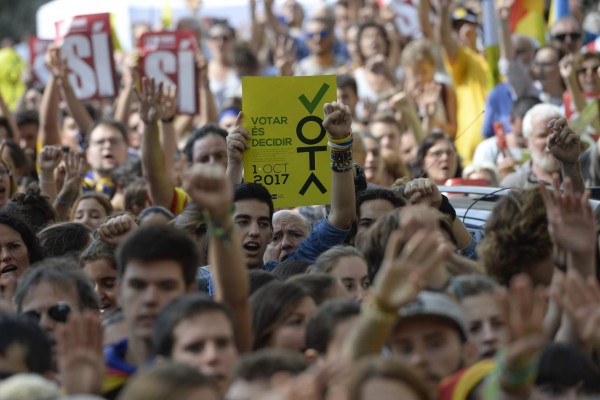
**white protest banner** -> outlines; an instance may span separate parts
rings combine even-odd
[[[199,99],[197,85],[198,79],[195,61],[195,57],[198,50],[198,44],[194,32],[187,30],[178,31],[148,32],[142,35],[140,39],[140,49],[142,57],[141,63],[142,75],[147,77],[154,78],[157,83],[162,83],[171,86],[176,85],[178,89],[178,114],[197,114]]]
[[[66,57],[70,71],[69,79],[78,98],[84,100],[107,98],[114,98],[117,94],[117,87],[115,66],[113,56],[113,45],[109,13],[77,16],[56,23],[56,35],[55,43],[61,46],[62,55]]]

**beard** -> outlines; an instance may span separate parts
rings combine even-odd
[[[531,150],[531,157],[534,164],[538,166],[541,170],[545,172],[550,173],[556,172],[560,170],[560,163],[551,153],[547,152],[540,152],[536,150]]]

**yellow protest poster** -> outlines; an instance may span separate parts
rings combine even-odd
[[[328,136],[322,125],[324,104],[336,100],[336,76],[309,76],[307,77],[244,77],[242,81],[243,94],[242,107],[244,118],[244,125],[251,137],[248,150],[244,152],[244,181],[249,182],[260,183],[268,189],[271,194],[276,208],[285,208],[306,205],[321,205],[330,203],[331,173],[329,151],[327,146]]]

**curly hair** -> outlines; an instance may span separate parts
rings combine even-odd
[[[484,238],[478,247],[479,256],[483,260],[487,273],[503,285],[508,285],[514,276],[525,271],[531,266],[549,257],[552,252],[552,244],[549,232],[544,201],[538,188],[520,190],[513,190],[499,200],[486,224]]]

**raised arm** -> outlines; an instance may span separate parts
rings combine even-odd
[[[48,145],[61,145],[59,123],[58,117],[59,115],[59,104],[58,81],[62,73],[62,64],[60,61],[60,52],[58,48],[50,48],[46,54],[46,63],[51,72],[51,74],[43,94],[40,107],[40,124],[38,134],[38,147],[42,147]]]
[[[559,160],[562,168],[563,178],[570,177],[575,192],[581,194],[585,192],[585,186],[582,175],[579,160],[581,149],[581,141],[579,136],[568,126],[565,118],[560,118],[549,121],[548,128],[552,130],[552,134],[548,138],[548,148],[555,158]]]
[[[231,182],[227,179],[224,168],[218,165],[201,166],[197,164],[184,174],[185,187],[187,192],[200,209],[205,210],[205,217],[208,225],[209,245],[209,258],[216,285],[216,300],[228,305],[233,312],[237,334],[237,345],[240,352],[250,351],[253,343],[251,310],[248,299],[249,295],[249,282],[240,239],[235,229],[232,216],[233,200],[233,192]]]
[[[134,96],[135,84],[139,77],[138,67],[136,64],[128,66],[123,73],[123,87],[117,99],[114,119],[126,125],[127,125]]]
[[[177,86],[175,86],[165,88],[163,95],[163,103],[164,107],[160,125],[161,141],[164,155],[165,169],[169,174],[173,170],[174,164],[174,158],[177,147],[178,136],[177,136],[174,123],[178,106],[177,97]]]
[[[136,92],[140,105],[140,117],[145,125],[142,141],[142,163],[145,175],[148,180],[150,193],[154,204],[170,209],[174,193],[175,187],[165,169],[165,156],[160,141],[160,135],[158,121],[162,117],[163,109],[163,89],[162,84],[156,85],[153,78],[148,79],[144,78],[142,82],[142,94]]]
[[[60,69],[59,82],[63,90],[66,103],[70,113],[74,119],[82,135],[86,134],[92,126],[94,122],[92,118],[84,106],[84,104],[77,98],[74,90],[69,80],[69,72],[66,58],[62,57],[58,48],[57,52],[52,55],[58,58],[55,60],[56,64]]]
[[[285,29],[280,22],[278,18],[275,14],[273,8],[274,0],[265,0],[264,5],[265,15],[269,26],[277,37],[281,35],[285,35],[286,33]]]
[[[416,108],[414,104],[405,92],[399,92],[390,99],[391,106],[402,113],[403,118],[406,118],[407,123],[413,134],[417,143],[421,143],[426,135],[420,120]]]
[[[498,29],[499,31],[499,37],[500,57],[507,60],[511,61],[515,59],[515,54],[509,24],[511,9],[514,3],[514,0],[501,0],[496,3],[496,8],[499,19]]]
[[[329,134],[329,145],[331,154],[332,172],[331,201],[331,209],[328,219],[329,223],[336,228],[344,230],[350,228],[356,218],[355,191],[353,176],[352,149],[352,134],[351,130],[352,116],[349,107],[341,103],[333,102],[324,105],[324,117],[323,126]]]
[[[63,150],[58,146],[44,146],[38,156],[39,178],[39,186],[42,194],[48,196],[50,204],[54,203],[57,196],[57,187],[54,173],[56,168],[57,168],[63,157]]]
[[[212,92],[210,89],[210,81],[208,75],[208,61],[202,56],[197,57],[197,64],[199,80],[199,96],[200,100],[199,109],[199,117],[198,126],[203,126],[209,123],[216,123],[218,118],[216,103]]]
[[[71,213],[72,206],[79,195],[81,191],[81,187],[86,173],[86,164],[82,156],[74,152],[69,152],[65,158],[65,173],[64,182],[60,191],[55,200],[54,206],[60,221],[68,221]]]
[[[453,250],[447,244],[440,245],[440,233],[426,230],[420,230],[408,240],[400,231],[393,231],[386,246],[384,259],[375,279],[369,295],[362,303],[361,312],[358,323],[349,333],[343,346],[344,356],[352,360],[356,360],[368,355],[379,353],[387,340],[398,317],[398,313],[401,308],[413,301],[424,286],[429,272],[443,264]]]
[[[243,177],[243,152],[249,149],[248,140],[250,140],[250,136],[246,129],[243,126],[243,115],[241,111],[236,120],[234,128],[227,136],[227,142],[228,164],[226,173],[232,184],[241,184]]]
[[[433,29],[430,18],[431,5],[429,0],[419,0],[419,20],[423,37],[430,40],[434,39],[433,35],[434,35]]]
[[[441,44],[450,62],[453,63],[456,59],[458,55],[460,46],[455,37],[451,25],[451,16],[450,12],[451,0],[438,0],[439,4],[439,21],[436,25],[437,37]]]

